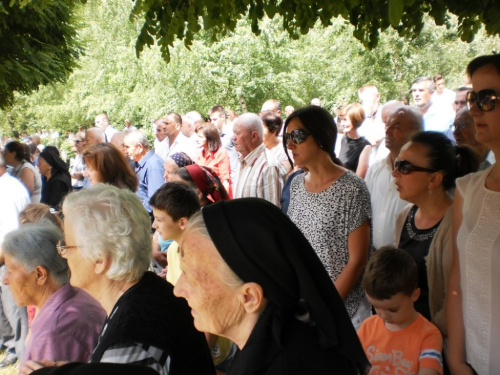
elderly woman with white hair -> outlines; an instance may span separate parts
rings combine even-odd
[[[71,274],[72,285],[82,288],[99,301],[108,316],[96,347],[92,355],[91,362],[126,363],[148,366],[163,375],[188,374],[216,374],[204,335],[195,330],[188,306],[185,301],[174,296],[172,286],[148,270],[151,260],[150,219],[139,198],[129,190],[98,183],[94,187],[67,195],[63,205],[65,245],[60,247],[60,254],[67,259]],[[30,363],[32,369],[38,369],[37,364]]]
[[[342,300],[321,262],[300,230],[274,205],[261,199],[251,198],[242,198],[214,203],[191,217],[181,243],[181,265],[182,273],[174,289],[175,295],[186,298],[191,308],[195,325],[198,330],[226,337],[235,342],[239,349],[228,371],[227,375],[306,374],[310,375],[329,374],[366,374],[369,364]]]
[[[6,271],[3,281],[9,287],[18,306],[34,305],[40,310],[31,325],[22,362],[33,360],[88,361],[98,340],[101,329],[106,317],[106,313],[97,301],[84,291],[69,285],[69,270],[66,260],[60,257],[57,250],[58,243],[62,238],[62,233],[55,225],[47,222],[36,224],[25,224],[6,236],[2,245],[3,253],[5,257]]]

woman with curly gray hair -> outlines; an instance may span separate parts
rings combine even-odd
[[[97,185],[68,195],[63,204],[65,240],[59,247],[60,254],[67,259],[71,274],[71,284],[85,290],[101,303],[108,316],[96,347],[92,355],[91,362],[129,363],[147,366],[162,374],[215,374],[213,363],[203,334],[195,330],[189,308],[185,301],[174,297],[172,286],[147,270],[151,261],[150,219],[138,196],[131,191],[104,184]],[[38,364],[29,363],[33,369],[40,368]]]

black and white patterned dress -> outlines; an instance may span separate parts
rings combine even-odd
[[[370,198],[368,190],[364,181],[353,173],[348,171],[337,179],[324,191],[317,193],[312,193],[307,191],[304,184],[304,174],[296,176],[291,183],[290,194],[290,204],[288,210],[288,215],[306,237],[322,262],[332,280],[336,280],[346,265],[349,259],[348,244],[348,236],[367,219],[371,220],[372,215]],[[354,316],[358,309],[361,299],[364,295],[360,278],[346,299],[345,304],[350,316]],[[373,251],[371,230],[370,229],[369,254]]]

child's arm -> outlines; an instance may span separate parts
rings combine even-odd
[[[423,368],[419,370],[418,375],[441,375],[436,370],[428,368]]]

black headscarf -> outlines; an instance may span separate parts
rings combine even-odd
[[[42,158],[56,171],[53,172],[58,172],[62,174],[66,174],[69,175],[68,168],[66,164],[60,157],[56,148],[47,146],[39,155]]]
[[[338,352],[350,361],[364,375],[369,364],[347,312],[343,301],[315,252],[302,233],[288,217],[282,213],[278,207],[262,199],[254,198],[243,198],[230,201],[222,201],[206,207],[202,212],[205,224],[212,240],[223,259],[236,275],[245,282],[255,282],[263,288],[265,298],[278,308],[283,314],[296,314],[302,312],[305,306],[318,332],[319,345],[324,348],[334,347]]]

